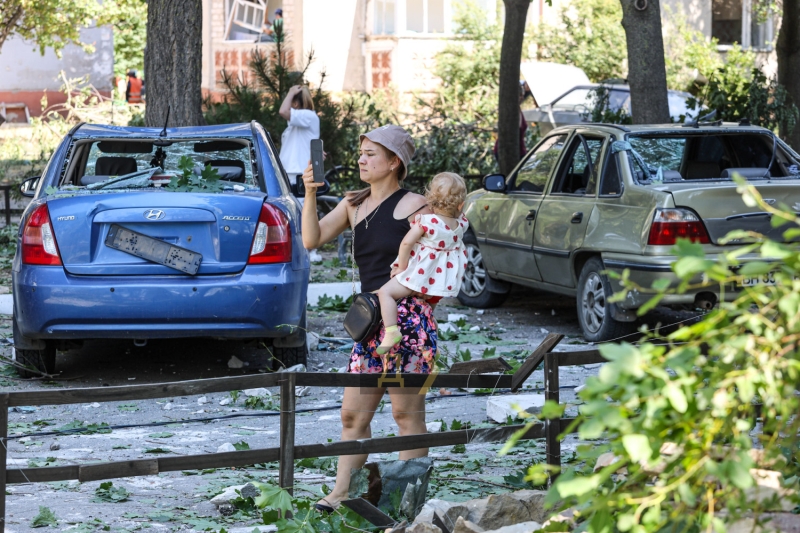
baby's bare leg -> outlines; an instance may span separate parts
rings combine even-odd
[[[398,282],[394,277],[377,291],[377,293],[380,303],[382,317],[386,331],[384,337],[377,351],[382,355],[391,350],[402,338],[397,327],[397,300],[410,295],[412,291]]]

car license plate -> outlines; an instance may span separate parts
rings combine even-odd
[[[769,273],[758,276],[748,277],[743,277],[739,285],[743,287],[749,287],[759,285],[776,285],[776,280],[773,273]],[[800,279],[798,276],[795,276],[794,280]]]
[[[113,248],[150,261],[193,275],[197,273],[202,260],[201,254],[167,243],[163,241],[128,229],[113,223],[105,240],[105,245]]]

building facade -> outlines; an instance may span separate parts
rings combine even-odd
[[[61,72],[69,79],[81,78],[88,75],[88,82],[104,96],[110,96],[114,85],[114,76],[113,35],[110,27],[93,27],[81,30],[81,41],[94,46],[94,53],[87,53],[77,45],[67,45],[59,58],[52,49],[46,49],[43,56],[34,43],[27,42],[16,36],[8,39],[0,50],[0,111],[9,122],[27,122],[28,116],[40,116],[43,110],[41,106],[42,97],[46,95],[48,105],[64,103],[67,97],[61,90],[62,85]]]
[[[267,22],[273,21],[275,9],[282,8],[288,41],[286,47],[297,61],[313,49],[314,59],[307,73],[307,80],[314,85],[322,72],[326,73],[325,88],[331,91],[370,91],[391,86],[401,93],[430,91],[437,82],[431,71],[435,55],[453,39],[453,14],[459,0],[204,0],[204,64],[203,87],[207,93],[221,94],[221,73],[223,67],[247,80],[249,58],[253,49],[274,47],[273,43],[265,42],[259,27],[266,15]],[[737,43],[756,52],[760,64],[768,74],[774,74],[776,67],[774,46],[777,30],[774,16],[760,22],[754,9],[754,0],[661,0],[662,14],[667,28],[672,17],[681,14],[690,26],[709,38],[717,38],[719,52],[724,53]],[[532,0],[528,23],[557,23],[560,9],[568,0],[553,0],[551,7],[545,0]],[[503,3],[498,0],[473,0],[485,10],[487,17],[495,18]]]

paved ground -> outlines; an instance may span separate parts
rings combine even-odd
[[[184,455],[216,452],[220,445],[246,443],[250,448],[278,446],[278,421],[267,398],[261,409],[247,408],[245,395],[213,394],[157,400],[14,409],[9,416],[14,435],[54,430],[71,423],[138,426],[87,435],[34,436],[9,442],[9,465],[59,465],[153,457],[161,453]],[[41,505],[49,507],[60,521],[57,529],[73,531],[132,531],[148,528],[171,531],[239,526],[260,523],[255,517],[240,513],[226,519],[207,501],[226,486],[275,478],[277,465],[270,464],[252,468],[170,473],[155,476],[114,480],[113,487],[124,487],[130,494],[127,502],[107,503],[95,497],[101,482],[11,485],[7,496],[8,532],[29,531]],[[7,390],[84,387],[146,383],[250,374],[265,366],[266,354],[257,347],[229,341],[183,341],[153,341],[140,348],[129,342],[90,342],[81,349],[58,354],[59,380],[49,383],[22,381],[0,375],[0,387]],[[442,343],[443,356],[469,349],[474,357],[480,357],[487,348],[508,358],[522,358],[551,331],[566,334],[558,350],[584,349],[572,300],[519,288],[502,307],[482,312],[459,306],[457,300],[444,300],[435,312],[438,322],[446,322],[449,313],[465,313],[468,327],[479,326],[482,334],[492,333],[499,339],[477,344],[454,341]],[[543,444],[534,442],[508,457],[497,458],[498,445],[468,445],[466,451],[440,447],[431,451],[437,462],[437,475],[430,494],[463,500],[494,491],[506,491],[504,475],[515,473],[542,458]],[[298,400],[297,429],[297,440],[300,445],[339,439],[339,405],[342,389],[316,389]],[[427,421],[487,423],[485,412],[487,397],[456,390],[430,392],[427,404]],[[297,470],[298,493],[310,496],[331,480],[332,461],[305,461]],[[310,356],[309,370],[341,369],[347,363],[349,345],[323,342]],[[309,329],[328,337],[344,337],[341,312],[315,310],[309,313]],[[561,369],[562,402],[575,399],[572,389],[598,370],[596,366]],[[389,435],[396,431],[388,404],[374,416],[373,435]],[[662,312],[651,318],[666,323],[689,319],[689,314]],[[540,369],[526,382],[529,389],[542,388],[543,377]],[[236,371],[227,367],[232,355],[247,365]],[[11,317],[0,317],[0,325],[8,337]],[[564,446],[566,457],[575,443],[568,439]],[[396,454],[371,456],[373,460],[393,458]],[[445,480],[448,475],[476,481]]]

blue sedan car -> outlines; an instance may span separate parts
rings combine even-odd
[[[305,313],[310,260],[300,238],[300,205],[278,158],[270,137],[258,123],[164,129],[85,125],[76,126],[58,146],[41,176],[22,183],[23,194],[34,198],[22,216],[17,253],[13,265],[14,320],[13,331],[17,361],[49,374],[55,370],[56,351],[86,339],[131,339],[140,342],[152,338],[203,337],[263,340],[279,365],[306,364]]]

